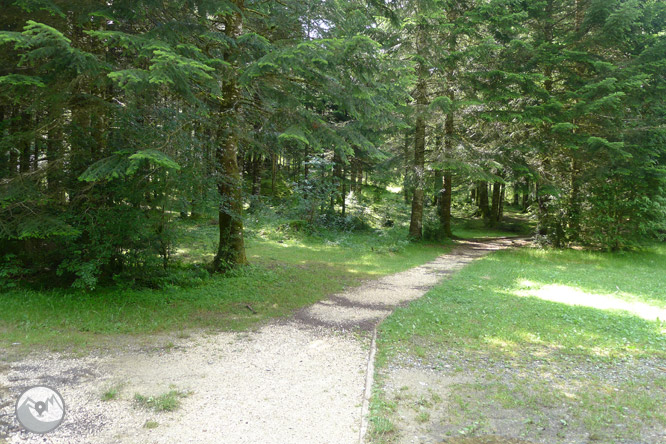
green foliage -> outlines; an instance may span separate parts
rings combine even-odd
[[[99,161],[89,167],[79,178],[80,181],[93,182],[103,180],[110,180],[122,178],[127,175],[133,175],[140,169],[143,164],[147,163],[153,166],[166,169],[180,170],[180,166],[167,155],[159,151],[148,149],[132,154],[128,156],[123,153],[117,153],[110,157]]]
[[[172,264],[174,223],[177,218],[201,218],[218,211],[231,217],[238,236],[221,236],[220,253],[241,249],[243,210],[249,200],[251,212],[269,198],[285,198],[281,210],[288,219],[306,220],[312,232],[363,230],[377,225],[363,213],[362,181],[380,185],[403,185],[407,200],[414,185],[429,182],[426,196],[442,192],[432,179],[438,169],[469,190],[479,181],[525,185],[542,240],[557,247],[578,244],[596,248],[623,249],[663,235],[665,135],[662,124],[664,109],[664,9],[659,2],[522,2],[454,2],[446,0],[409,1],[393,12],[391,3],[351,1],[302,2],[224,1],[163,2],[157,10],[151,1],[105,3],[23,0],[9,3],[0,21],[0,62],[7,68],[0,78],[0,248],[12,256],[22,280],[39,280],[90,289],[103,283],[127,280],[128,285],[162,285],[142,276],[166,277]],[[425,130],[426,157],[423,168],[404,168],[414,160],[416,116]],[[433,217],[426,215],[426,236],[439,236]],[[252,197],[237,192],[241,175],[250,185]],[[242,254],[228,254],[229,260],[241,262]]]

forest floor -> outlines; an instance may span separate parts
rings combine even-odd
[[[471,261],[492,251],[514,245],[515,240],[501,239],[481,242],[463,241],[451,251],[424,265],[371,281],[299,310],[291,317],[271,322],[254,331],[240,333],[220,332],[169,336],[165,347],[149,347],[139,344],[75,356],[61,352],[43,352],[17,358],[0,372],[0,387],[4,388],[3,399],[15,399],[20,388],[42,383],[57,388],[64,397],[67,408],[66,421],[47,437],[49,442],[150,443],[198,442],[270,443],[301,442],[346,444],[360,441],[365,429],[362,419],[372,373],[372,331],[393,309],[423,295],[445,276],[458,270]],[[43,437],[20,432],[13,416],[13,403],[4,401],[0,406],[0,424],[5,423],[8,442],[42,442]]]

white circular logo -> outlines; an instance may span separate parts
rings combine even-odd
[[[55,389],[45,386],[34,386],[25,390],[18,399],[16,405],[16,416],[20,424],[27,430],[31,432],[43,434],[52,431],[60,425],[64,418],[65,414],[65,406],[63,398]]]

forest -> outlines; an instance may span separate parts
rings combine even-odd
[[[575,444],[666,444],[666,1],[653,0],[0,0],[0,443],[162,443]],[[29,427],[41,421],[51,427],[48,437]]]
[[[635,248],[666,236],[666,3],[656,0],[327,0],[308,2],[289,0],[110,0],[106,1],[4,0],[0,23],[0,279],[3,287],[25,282],[43,286],[87,289],[128,281],[149,287],[159,285],[148,276],[165,276],[184,267],[174,243],[187,220],[216,225],[217,239],[204,268],[211,272],[226,272],[247,263],[244,226],[250,221],[260,228],[266,213],[282,215],[284,229],[306,232],[368,230],[363,209],[379,201],[408,208],[403,240],[437,242],[456,237],[452,230],[462,218],[477,219],[490,229],[501,226],[508,206],[530,222],[529,234],[543,247],[621,251]],[[378,232],[400,223],[388,211],[380,218]]]

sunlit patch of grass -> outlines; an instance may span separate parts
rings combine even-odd
[[[664,319],[655,319],[664,307],[663,277],[666,273],[666,247],[656,246],[641,252],[609,254],[578,251],[549,251],[530,249],[499,252],[471,264],[408,307],[399,309],[382,324],[378,338],[378,370],[380,374],[394,358],[406,355],[437,365],[441,353],[447,366],[472,375],[475,382],[456,386],[448,401],[454,404],[459,417],[450,429],[476,421],[485,414],[490,422],[492,412],[525,419],[523,428],[511,430],[514,436],[527,436],[537,439],[548,429],[550,442],[564,443],[581,434],[607,443],[642,438],[641,432],[666,428],[666,414],[660,406],[666,405],[666,381],[659,377],[661,367],[666,368],[666,340]]]

